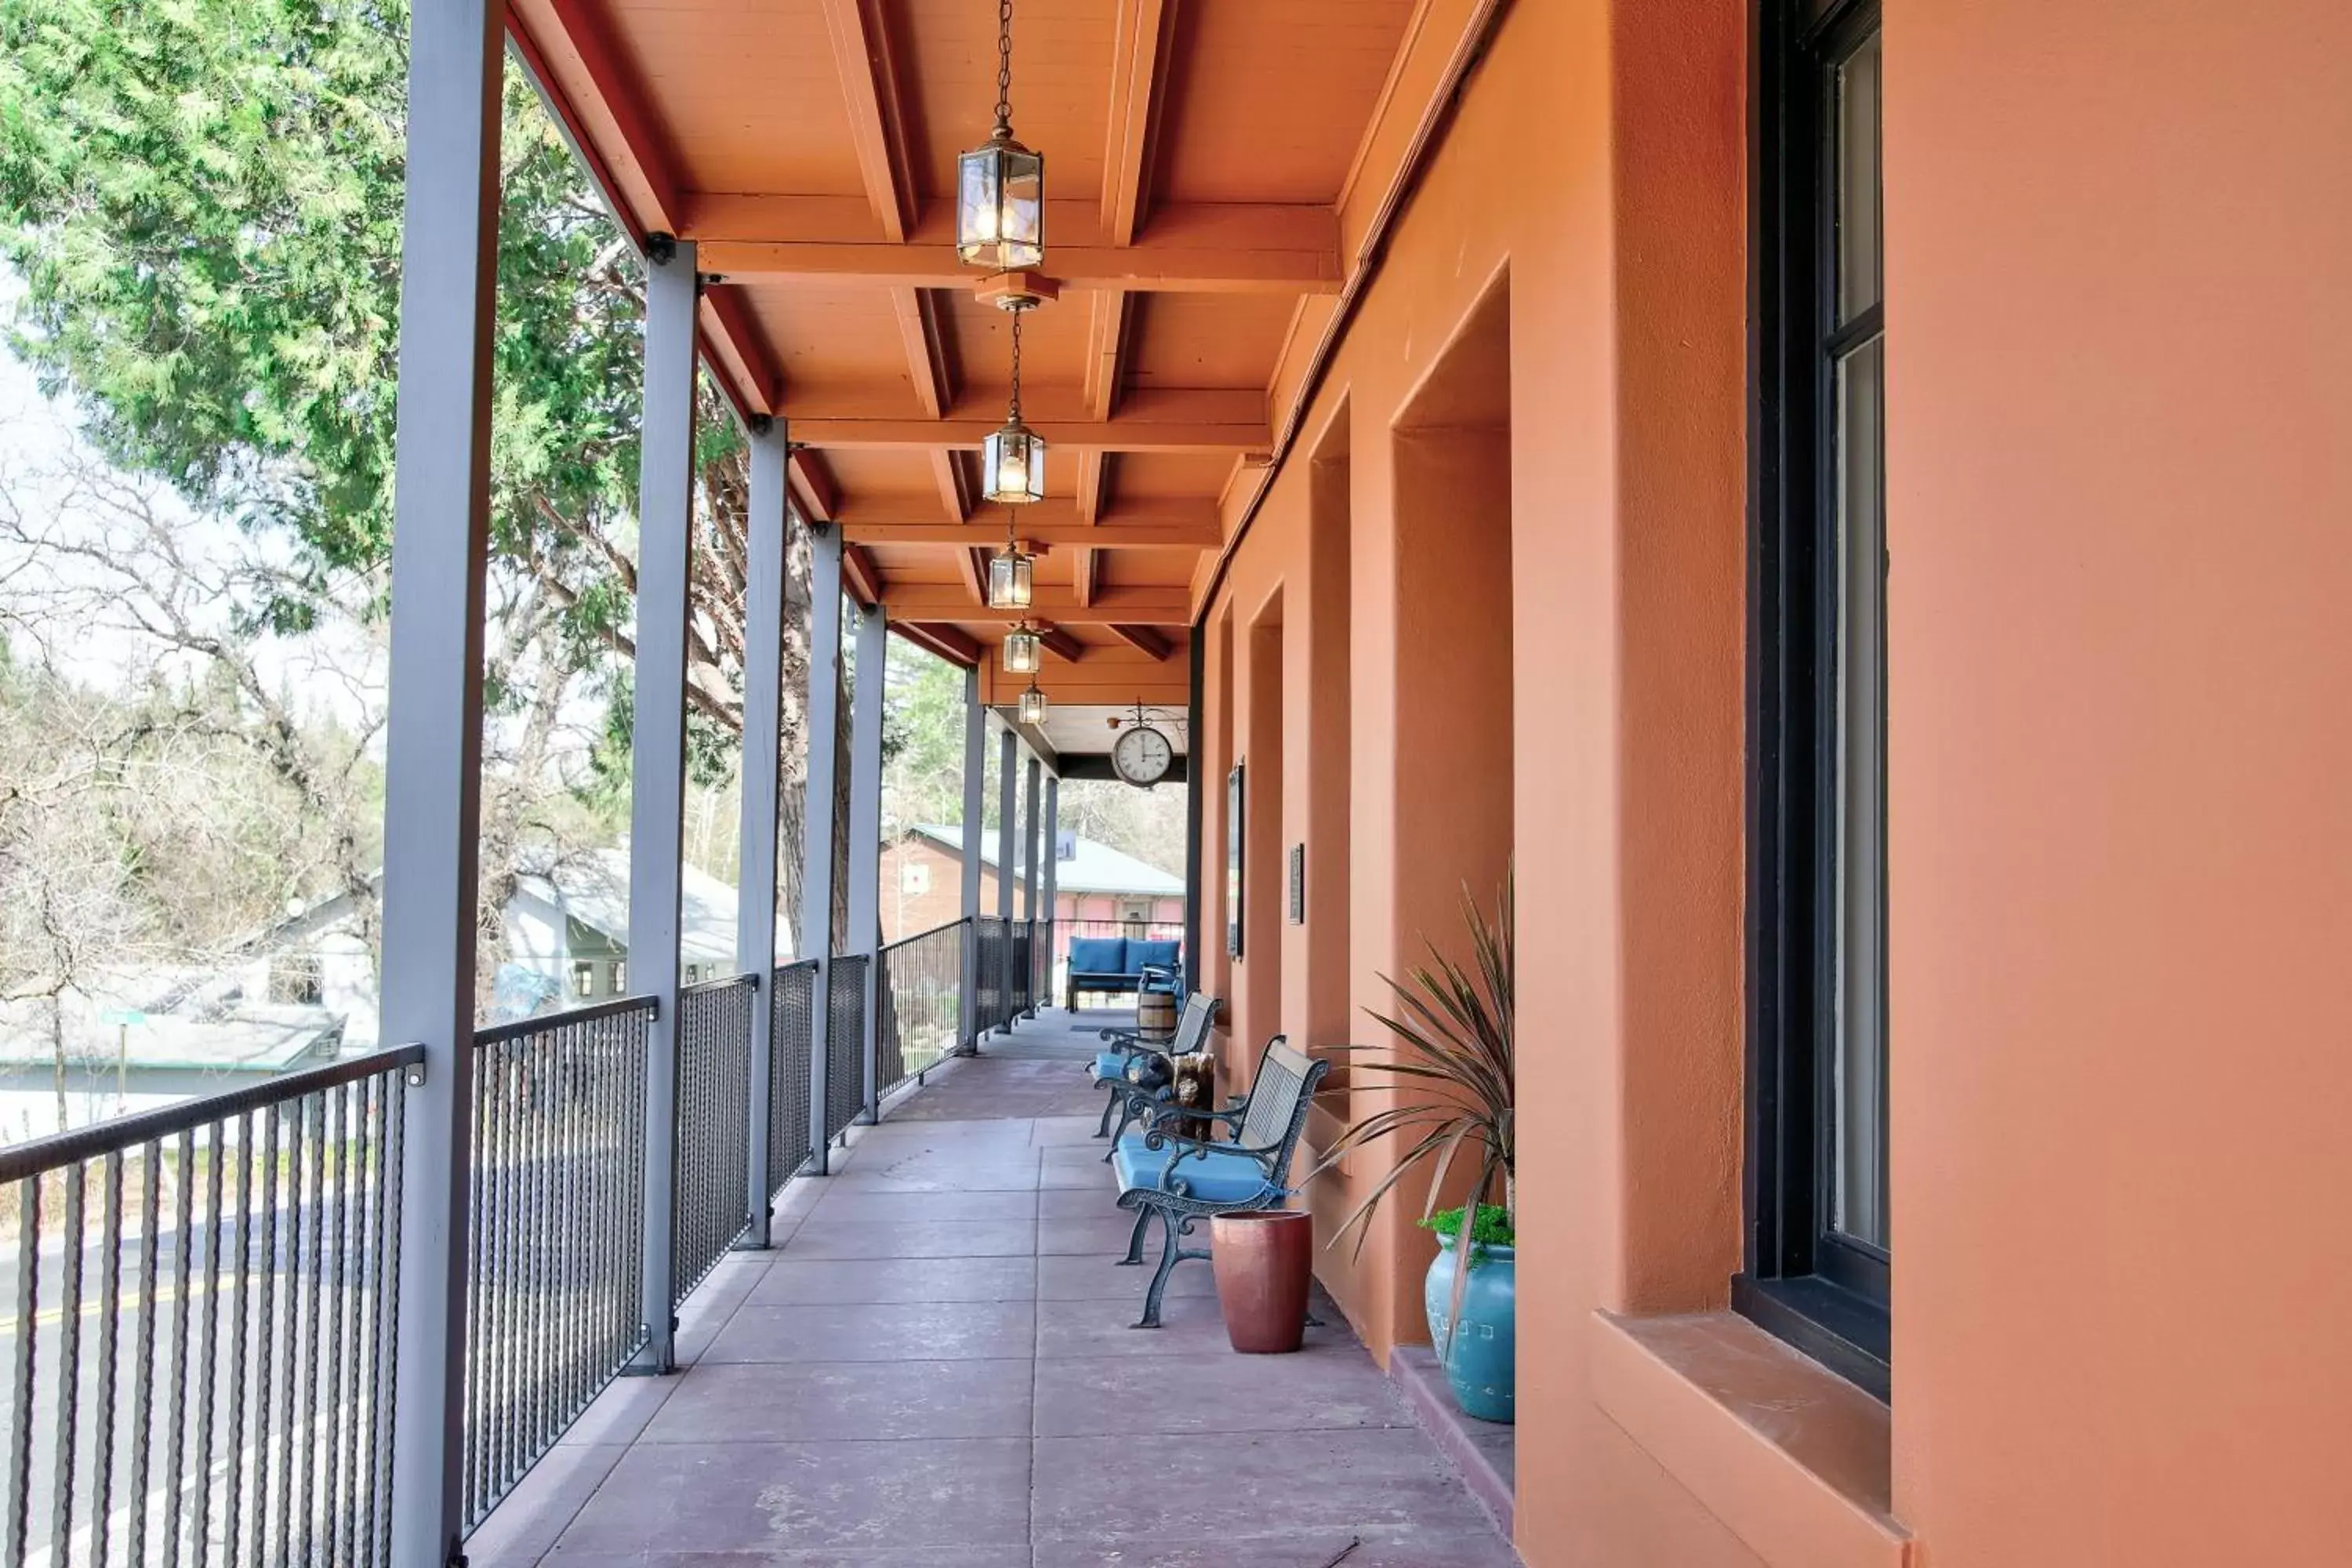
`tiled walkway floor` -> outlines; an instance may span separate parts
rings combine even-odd
[[[1068,1568],[1112,1564],[1158,1568],[1499,1568],[1517,1560],[1334,1310],[1297,1356],[1238,1357],[1225,1344],[1206,1263],[1179,1266],[1162,1331],[1133,1331],[1147,1271],[1115,1266],[1128,1237],[1093,1131],[1098,1104],[1079,1067],[1084,1052],[1065,1025],[1028,1024],[1006,1053],[953,1064],[856,1140],[832,1176],[793,1183],[776,1226],[777,1251],[730,1255],[682,1312],[677,1376],[618,1381],[468,1543],[472,1568]]]

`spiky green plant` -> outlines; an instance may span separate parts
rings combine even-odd
[[[1403,982],[1381,975],[1397,1000],[1396,1015],[1371,1013],[1402,1047],[1384,1056],[1359,1056],[1350,1070],[1389,1075],[1405,1093],[1401,1100],[1352,1122],[1327,1150],[1317,1173],[1330,1169],[1352,1150],[1391,1137],[1411,1142],[1335,1234],[1333,1243],[1353,1228],[1360,1255],[1371,1215],[1408,1174],[1426,1169],[1429,1183],[1422,1219],[1434,1213],[1453,1163],[1465,1148],[1475,1149],[1481,1163],[1467,1201],[1481,1203],[1498,1189],[1507,1221],[1515,1227],[1514,889],[1508,867],[1491,920],[1481,910],[1465,885],[1461,910],[1470,940],[1471,963],[1467,969],[1428,942],[1431,963],[1412,968]],[[1476,1240],[1457,1263],[1449,1322],[1457,1321]]]

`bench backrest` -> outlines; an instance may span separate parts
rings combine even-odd
[[[1203,1048],[1217,1006],[1217,1000],[1204,993],[1196,991],[1188,997],[1175,1030],[1166,1049],[1169,1055],[1190,1055]]]
[[[1248,1151],[1278,1151],[1280,1158],[1274,1163],[1277,1176],[1303,1127],[1315,1088],[1329,1066],[1289,1046],[1285,1036],[1272,1037],[1263,1054],[1250,1089],[1246,1112],[1234,1144]]]

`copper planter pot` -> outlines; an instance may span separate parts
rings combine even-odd
[[[1278,1210],[1216,1215],[1212,1221],[1212,1261],[1222,1314],[1234,1352],[1250,1354],[1291,1352],[1301,1349],[1311,1274],[1313,1216],[1305,1211]]]

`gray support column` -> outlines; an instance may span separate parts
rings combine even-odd
[[[837,527],[812,524],[811,630],[806,713],[806,777],[803,818],[802,905],[797,931],[799,957],[818,963],[812,991],[809,1129],[814,1174],[827,1174],[829,1159],[825,1129],[834,883],[837,740],[840,723],[842,536]]]
[[[1033,754],[1026,763],[1023,832],[1024,853],[1023,870],[1024,919],[1034,921],[1039,918],[1038,899],[1040,869],[1041,787],[1042,762]]]
[[[998,851],[996,859],[998,916],[1010,922],[1015,916],[1015,879],[1017,873],[1016,835],[1018,825],[1018,736],[1008,727],[1000,733],[1000,754]]]
[[[1009,726],[1002,731],[1000,752],[998,852],[996,859],[998,914],[1005,927],[1003,939],[999,945],[998,994],[1008,1008],[1014,946],[1011,928],[1015,915],[1016,835],[1018,825],[1018,738]]]
[[[739,836],[738,965],[760,979],[751,1021],[747,1192],[751,1229],[745,1245],[758,1249],[770,1247],[772,1194],[768,1188],[771,1121],[768,1109],[773,1080],[773,988],[777,943],[778,850],[783,624],[790,520],[787,495],[788,443],[783,426],[761,417],[751,430],[741,800]]]
[[[861,1058],[865,1120],[872,1122],[878,1110],[879,886],[882,773],[882,735],[887,655],[887,611],[877,606],[859,610],[856,621],[856,667],[853,696],[847,903],[848,928],[842,951],[867,956]]]
[[[673,1275],[684,801],[690,530],[694,438],[698,280],[694,245],[655,238],[647,258],[633,704],[628,993],[657,999],[647,1054],[643,1311],[650,1338],[635,1370],[664,1374],[674,1370]]]
[[[976,1047],[979,1032],[974,1023],[978,1009],[978,919],[981,914],[986,747],[986,710],[980,701],[979,670],[968,669],[964,681],[965,727],[962,819],[961,915],[965,923],[960,993],[959,1039]]]
[[[1023,950],[1023,962],[1027,965],[1023,986],[1029,1004],[1024,1012],[1033,1017],[1039,1003],[1034,992],[1035,960],[1034,947],[1038,915],[1040,808],[1042,762],[1035,754],[1029,756],[1025,772],[1024,811],[1022,837],[1025,853],[1023,869],[1024,913],[1029,938]]]
[[[1042,920],[1053,923],[1046,937],[1050,944],[1061,940],[1056,915],[1058,852],[1058,775],[1048,773],[1044,784],[1042,882]],[[1037,999],[1040,1005],[1050,1005],[1053,965],[1051,951],[1044,963],[1047,994]]]
[[[412,11],[393,563],[380,1037],[385,1043],[422,1042],[427,1057],[404,1099],[395,1428],[393,1436],[391,1562],[398,1568],[443,1568],[459,1549],[473,1049],[484,590],[488,528],[489,353],[497,262],[499,118],[505,6],[501,0],[419,0]]]

